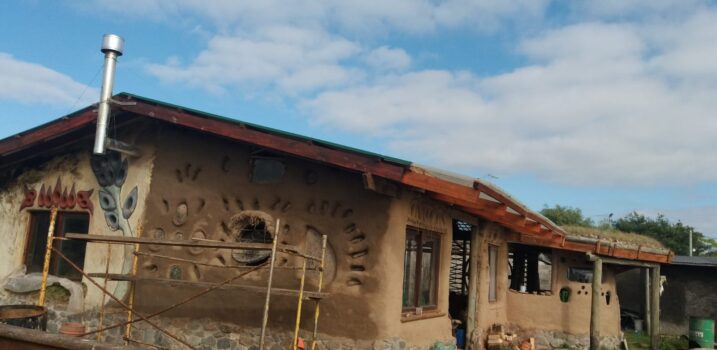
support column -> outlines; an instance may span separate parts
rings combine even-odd
[[[596,257],[593,261],[592,297],[590,325],[590,350],[600,350],[600,333],[599,329],[601,320],[600,315],[601,307],[600,303],[601,299],[602,269],[602,259]]]
[[[657,265],[651,269],[651,282],[650,287],[651,291],[650,306],[650,325],[651,347],[652,350],[659,350],[660,346],[660,269],[660,265]]]
[[[466,326],[466,339],[467,349],[471,350],[474,348],[472,343],[473,335],[476,329],[477,325],[476,319],[477,311],[479,275],[480,243],[480,235],[477,225],[471,233],[469,267],[469,281],[468,300]]]
[[[644,321],[644,330],[646,334],[651,334],[651,306],[650,308],[651,300],[650,277],[651,268],[641,268],[641,275],[643,278],[644,288],[643,292],[644,300],[644,311],[643,315]]]

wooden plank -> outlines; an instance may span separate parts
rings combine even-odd
[[[62,349],[83,350],[116,350],[121,348],[115,344],[105,344],[82,338],[72,337],[60,334],[54,334],[39,330],[23,328],[0,323],[0,349],[6,349],[21,350],[28,349],[37,350],[41,349],[54,350]],[[122,346],[121,349],[132,350],[142,350],[143,348],[132,346]]]
[[[438,178],[425,174],[418,173],[410,169],[409,171],[405,172],[400,180],[404,184],[440,194],[462,201],[472,203],[476,203],[479,198],[479,192],[471,188],[455,183]]]
[[[477,200],[473,201],[467,201],[454,197],[445,194],[433,192],[429,192],[428,194],[430,197],[439,201],[453,205],[457,205],[461,207],[471,208],[481,210],[488,212],[491,210],[495,210],[497,216],[498,211],[505,210],[505,206],[500,203],[478,198]]]
[[[346,169],[379,176],[399,182],[405,170],[403,166],[385,162],[380,159],[314,144],[303,140],[293,139],[287,136],[277,135],[246,127],[239,127],[234,123],[197,116],[185,111],[173,109],[161,106],[139,102],[135,105],[129,106],[118,106],[117,109],[143,115],[170,123],[187,127],[255,145],[312,160],[330,164]]]
[[[589,260],[593,261],[598,258],[602,260],[604,263],[614,265],[630,266],[646,268],[652,268],[658,265],[655,263],[650,263],[625,259],[620,259],[608,257],[597,256],[590,252],[587,253]]]
[[[556,232],[565,233],[560,227],[549,222],[545,220],[538,215],[525,209],[518,205],[514,206],[516,207],[511,206],[512,209],[518,212],[518,213],[542,224]],[[477,185],[479,186],[477,190],[484,193],[489,196],[503,203],[510,203],[514,202],[510,198],[488,186],[483,185],[483,186]]]
[[[595,244],[575,242],[566,240],[563,242],[561,237],[543,238],[533,235],[520,234],[520,242],[528,244],[537,245],[552,248],[580,252],[589,252],[594,251]],[[611,248],[603,246],[600,252],[594,252],[600,255],[629,260],[635,260],[635,250],[618,247]],[[642,252],[640,255],[640,260],[658,263],[669,263],[670,256],[654,253]]]
[[[223,242],[218,241],[196,240],[166,240],[138,237],[113,236],[69,233],[64,236],[69,239],[77,240],[81,240],[89,242],[95,242],[121,244],[142,244],[161,245],[187,247],[204,248],[218,248],[235,249],[258,250],[272,250],[271,244],[259,243]],[[278,245],[283,249],[294,251],[298,248],[294,246],[288,245]]]
[[[478,291],[478,287],[480,279],[480,267],[481,237],[479,227],[474,227],[471,233],[470,247],[469,272],[469,281],[468,304],[466,320],[466,330],[465,334],[467,347],[468,350],[475,350],[479,349],[478,344],[473,344],[473,334],[478,331],[477,326],[478,309],[477,308],[479,295]]]
[[[165,284],[172,286],[201,287],[207,288],[218,285],[219,283],[206,282],[202,281],[194,281],[178,280],[166,278],[152,278],[128,275],[124,274],[107,274],[108,280],[119,281],[146,282],[151,283]],[[266,293],[267,288],[263,286],[258,286],[235,284],[226,284],[218,289],[229,290],[239,290],[264,294]],[[299,291],[290,289],[272,288],[271,293],[272,295],[295,296],[299,296]],[[320,292],[304,291],[305,300],[326,298],[330,293]],[[89,277],[105,278],[105,273],[89,273]]]

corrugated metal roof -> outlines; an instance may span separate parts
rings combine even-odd
[[[672,262],[673,265],[697,266],[712,267],[717,267],[717,257],[693,256],[674,256]]]

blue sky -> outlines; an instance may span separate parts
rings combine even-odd
[[[282,1],[138,0],[42,1],[5,2],[0,17],[0,133],[3,138],[88,105],[97,99],[102,59],[99,47],[102,33],[117,33],[126,39],[125,55],[119,59],[115,89],[399,157],[492,181],[534,209],[556,204],[576,206],[598,221],[613,212],[617,217],[634,210],[651,215],[662,213],[717,238],[717,140],[717,45],[717,8],[712,2],[683,0],[592,1],[506,0]]]

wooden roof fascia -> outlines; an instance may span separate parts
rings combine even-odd
[[[671,259],[669,255],[666,255],[619,247],[615,245],[598,245],[591,243],[576,242],[567,240],[562,240],[557,237],[545,239],[541,239],[539,236],[520,234],[520,242],[528,244],[541,246],[558,249],[580,252],[593,252],[598,255],[606,256],[624,259],[635,260],[648,261],[660,263],[669,263]]]
[[[450,197],[462,202],[472,203],[476,203],[479,198],[479,192],[471,188],[444,180],[428,175],[420,173],[411,170],[404,173],[400,181],[403,184],[423,189]]]
[[[116,107],[123,111],[147,116],[151,118],[221,136],[234,140],[254,144],[266,148],[300,157],[330,164],[343,168],[363,173],[367,173],[400,182],[405,169],[403,166],[391,164],[377,159],[373,159],[340,150],[333,149],[301,140],[294,140],[283,136],[275,135],[246,127],[240,128],[223,121],[201,117],[181,110],[171,109],[138,101],[136,105],[123,105]]]
[[[0,156],[6,156],[23,150],[50,139],[56,138],[63,135],[81,128],[87,124],[96,120],[96,112],[91,109],[86,109],[72,116],[67,116],[39,128],[32,129],[24,133],[18,134],[4,140],[0,141]]]
[[[522,206],[518,205],[511,208],[520,214],[534,221],[539,222],[548,228],[559,233],[564,234],[566,233],[562,228],[545,219],[539,215],[524,209]],[[489,196],[503,203],[515,202],[505,195],[487,185],[476,182],[474,185],[479,191],[484,193]]]

